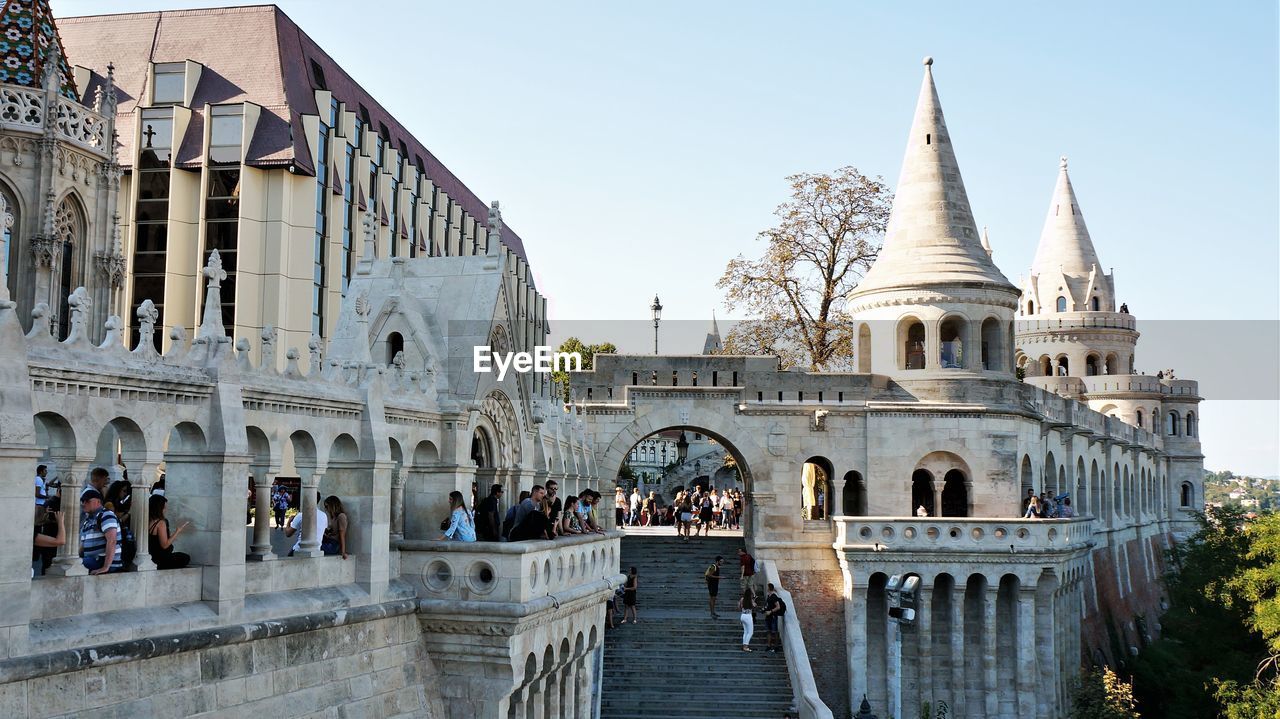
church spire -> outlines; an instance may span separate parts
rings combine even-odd
[[[1015,289],[994,264],[989,253],[983,248],[970,207],[931,72],[932,58],[926,57],[924,75],[884,242],[879,258],[859,285],[857,294],[893,288],[977,282]]]
[[[79,100],[71,71],[47,0],[36,0],[27,2],[6,2],[0,10],[0,33],[5,39],[5,47],[0,49],[0,82],[34,88],[42,88],[47,79],[58,93],[72,100]]]
[[[1068,172],[1068,160],[1064,155],[1060,160],[1060,168],[1040,240],[1032,267],[1032,274],[1044,276],[1059,271],[1072,278],[1088,277],[1095,269],[1101,274],[1100,264],[1076,197]]]
[[[723,346],[718,324],[713,309],[711,327],[704,340],[703,355],[717,354],[722,350]]]

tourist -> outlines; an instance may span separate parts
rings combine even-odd
[[[721,578],[720,569],[723,557],[721,556],[716,556],[715,560],[704,573],[704,578],[706,582],[709,596],[709,605],[710,615],[712,619],[720,618],[716,611],[716,604],[718,593],[719,582]]]
[[[1022,516],[1026,518],[1028,508],[1035,496],[1034,489],[1028,487],[1026,495],[1022,500],[1021,507]]]
[[[770,653],[778,651],[775,643],[780,645],[779,630],[779,624],[782,617],[787,612],[787,606],[779,596],[773,583],[768,583],[764,615],[766,620],[767,636],[767,648]]]
[[[557,533],[561,536],[581,535],[584,531],[578,509],[580,502],[577,496],[571,495],[565,498],[565,509],[562,514]]]
[[[340,499],[336,495],[331,495],[324,500],[323,507],[328,519],[326,528],[321,543],[321,549],[325,556],[341,555],[344,560],[348,559],[347,544],[348,516]],[[474,541],[474,537],[469,541]]]
[[[678,523],[677,534],[682,537],[683,541],[687,541],[692,520],[693,514],[692,512],[693,506],[691,497],[687,493],[683,492],[678,493],[676,499]]]
[[[554,538],[554,529],[549,518],[550,506],[544,495],[532,509],[528,511],[512,530],[508,540],[512,542],[532,540],[550,540]]]
[[[535,511],[547,494],[544,486],[540,485],[534,485],[528,497],[523,499],[516,507],[513,522],[513,529],[521,525],[530,513]]]
[[[500,505],[504,490],[503,485],[495,483],[491,486],[489,495],[477,505],[477,519],[476,523],[477,537],[478,541],[498,542],[501,538],[501,522]]]
[[[82,563],[91,575],[123,571],[122,542],[120,538],[120,524],[115,514],[104,507],[102,494],[96,488],[90,487],[81,493],[81,508],[83,518],[80,529],[80,539],[83,552]]]
[[[745,503],[742,494],[740,490],[734,489],[734,529],[741,529],[741,520],[744,515]]]
[[[105,508],[113,512],[120,526],[120,532],[122,561],[124,566],[130,566],[136,554],[137,548],[136,538],[130,524],[132,499],[130,482],[122,479],[111,483],[105,495]]]
[[[164,495],[152,495],[148,500],[149,515],[148,536],[148,543],[151,560],[159,570],[179,569],[187,567],[191,559],[188,554],[174,550],[173,544],[178,535],[188,526],[188,522],[184,522],[175,530],[171,530],[166,516],[167,500]]]
[[[81,491],[81,497],[90,489],[97,491],[101,497],[105,497],[107,486],[109,483],[109,473],[104,467],[95,467],[90,471],[89,482]]]
[[[166,496],[165,495],[166,474],[162,474],[152,486],[150,490],[150,495]],[[280,522],[276,525],[279,526]]]
[[[508,539],[511,532],[515,525],[515,519],[518,509],[525,501],[531,497],[531,492],[527,491],[521,491],[518,496],[517,502],[511,506],[505,514],[502,526],[502,536],[504,540]]]
[[[552,532],[552,539],[558,533],[560,516],[563,509],[563,501],[558,495],[558,483],[554,480],[550,480],[546,483],[547,499],[550,513],[548,518],[551,520]]]
[[[1063,500],[1061,509],[1059,514],[1059,518],[1066,519],[1076,518],[1076,514],[1069,497]]]
[[[742,589],[746,590],[750,588],[754,580],[755,570],[755,561],[753,557],[742,548],[738,548],[737,553],[740,564],[740,584]]]
[[[738,603],[738,607],[740,612],[740,620],[743,626],[742,647],[742,651],[747,652],[753,651],[749,645],[753,633],[754,623],[753,614],[755,605],[754,596],[750,589],[744,589],[741,593]]]
[[[636,606],[638,586],[638,573],[637,568],[633,566],[630,570],[624,585],[624,594],[623,598],[624,612],[622,623],[625,624],[629,615],[632,624],[637,624]]]
[[[1029,497],[1029,498],[1023,518],[1038,518],[1040,515],[1039,499],[1033,495]]]
[[[313,542],[319,547],[321,538],[327,528],[328,518],[321,504],[321,494],[316,491],[315,524],[313,535],[307,538],[308,542]],[[284,533],[287,538],[298,532],[299,536],[288,555],[292,556],[299,551],[304,540],[300,533],[303,523],[303,514],[300,510],[294,517],[291,523],[285,528]]]
[[[629,509],[630,515],[627,523],[631,526],[636,526],[640,524],[641,504],[641,495],[637,486],[631,493],[629,501]]]
[[[917,507],[916,512],[916,516],[923,518],[930,516],[928,510],[923,503]]]
[[[273,509],[276,528],[282,528],[285,524],[286,514],[290,504],[291,497],[289,492],[281,486],[272,499]]]
[[[711,494],[703,493],[701,501],[699,517],[700,523],[700,528],[703,532],[703,536],[708,536],[714,520],[715,504]]]
[[[37,466],[36,473],[34,480],[34,488],[35,504],[38,506],[45,506],[48,498],[48,489],[46,481],[47,469],[47,465],[41,464]]]
[[[64,545],[66,541],[66,537],[63,512],[59,510],[55,511],[47,505],[36,506],[33,539],[33,578],[36,573],[34,566],[35,561],[40,563],[39,575],[43,575],[51,565],[56,556],[57,548]]]
[[[642,503],[640,523],[647,526],[652,525],[656,526],[659,523],[657,517],[657,504],[655,492],[650,491],[647,497],[643,499]]]
[[[628,505],[624,489],[621,487],[617,487],[615,493],[615,527],[621,527],[625,526],[626,522],[625,518]]]
[[[596,510],[602,498],[602,494],[594,490],[589,489],[585,491],[587,498],[584,504],[585,510],[583,517],[584,529],[592,533],[605,534],[606,530],[599,525],[598,515]]]
[[[468,511],[462,493],[456,490],[449,493],[449,500],[450,516],[446,521],[443,535],[438,539],[468,542],[476,542],[476,533],[473,520]]]
[[[1052,501],[1046,492],[1041,492],[1039,496],[1039,506],[1038,517],[1043,519],[1051,517],[1052,505]]]

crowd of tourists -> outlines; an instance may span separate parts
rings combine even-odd
[[[1037,496],[1033,489],[1028,489],[1027,494],[1022,503],[1022,518],[1033,519],[1073,519],[1076,515],[1069,494],[1064,494],[1052,497],[1046,492],[1042,492]]]
[[[449,494],[449,515],[441,521],[441,539],[466,542],[483,541],[494,542],[505,541],[550,540],[570,536],[606,533],[599,521],[597,509],[603,495],[588,488],[577,495],[560,496],[558,481],[552,480],[543,485],[535,485],[528,491],[522,491],[516,502],[503,511],[504,486],[494,483],[485,498],[478,502],[474,512],[468,510],[463,492],[454,491]]]
[[[714,487],[708,488],[697,485],[687,490],[678,490],[673,502],[666,504],[656,492],[650,491],[647,496],[642,496],[638,486],[628,495],[622,486],[615,489],[615,520],[617,526],[675,526],[679,535],[687,538],[691,532],[695,535],[707,536],[712,529],[740,529],[740,521],[744,508],[744,501],[741,491],[736,489],[721,491]]]

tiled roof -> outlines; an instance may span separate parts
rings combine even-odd
[[[175,153],[176,165],[198,166],[204,119],[202,109],[205,104],[252,102],[263,108],[245,157],[248,165],[268,167],[293,164],[300,172],[315,174],[300,117],[317,114],[311,63],[321,68],[326,88],[352,111],[367,109],[371,128],[386,128],[391,147],[407,149],[410,163],[421,156],[425,175],[478,222],[485,223],[489,208],[277,6],[257,6],[72,17],[57,20],[69,62],[95,71],[84,93],[89,98],[110,63],[115,63],[122,159],[132,158],[132,128],[138,100],[144,93],[150,62],[195,61],[205,66],[192,100],[193,118]],[[505,224],[501,240],[518,256],[527,260],[522,240]]]

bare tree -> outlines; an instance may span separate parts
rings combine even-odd
[[[813,370],[851,369],[854,346],[853,328],[843,312],[849,295],[877,257],[890,212],[891,194],[882,177],[870,178],[849,165],[829,174],[798,174],[790,176],[791,198],[775,208],[780,223],[756,236],[768,244],[761,259],[750,260],[741,255],[729,262],[717,286],[726,292],[724,304],[731,311],[743,310],[753,318],[735,323],[724,340],[724,354],[777,354],[785,366],[807,366]]]

